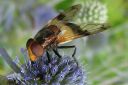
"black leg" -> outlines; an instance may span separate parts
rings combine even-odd
[[[59,46],[56,48],[60,49],[73,48],[74,48],[74,50],[72,56],[75,61],[76,61],[76,62],[78,66],[78,63],[75,57],[76,51],[77,50],[75,45],[71,46]]]
[[[75,57],[76,51],[76,47],[74,45],[74,50],[72,56],[73,57]]]
[[[57,48],[61,49],[72,48],[76,48],[75,45],[71,45],[73,46],[58,46]]]
[[[62,57],[59,53],[57,49],[53,49],[53,51],[60,59]]]
[[[51,60],[50,59],[50,55],[47,50],[46,52],[49,64]]]
[[[74,50],[72,56],[73,58],[75,56],[76,52],[76,46],[74,45],[72,46],[58,46],[57,48],[61,49],[74,48]]]

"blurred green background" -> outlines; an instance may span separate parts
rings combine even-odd
[[[107,10],[107,15],[106,13],[107,20],[105,20],[111,24],[111,28],[108,30],[102,33],[84,38],[75,40],[68,44],[75,44],[77,47],[77,54],[76,54],[78,61],[80,61],[83,67],[86,71],[88,77],[87,78],[88,84],[93,85],[128,85],[128,0],[115,0],[117,1],[112,0],[90,0],[93,2],[90,3],[97,1],[103,4],[106,8],[102,10],[102,9],[99,11]],[[27,40],[35,35],[39,29],[41,29],[48,21],[49,20],[56,16],[59,12],[69,7],[74,4],[80,3],[84,4],[85,3],[83,2],[88,3],[89,0],[0,0],[0,47],[4,47],[8,52],[12,59],[15,60],[16,56],[18,56],[21,63],[23,63],[23,55],[20,51],[21,48],[25,48]],[[3,59],[4,58],[0,57],[0,75],[5,75],[11,72],[12,70]],[[86,16],[86,18],[91,17],[96,15],[96,12],[90,16]],[[97,16],[102,19],[102,15]],[[90,9],[91,9],[92,5],[89,5]],[[85,15],[88,14],[85,11]]]

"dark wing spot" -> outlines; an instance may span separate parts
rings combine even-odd
[[[91,33],[87,30],[82,31],[80,27],[80,26],[77,25],[72,23],[66,23],[66,25],[70,27],[73,31],[73,32],[78,34],[79,35],[85,35],[83,36],[91,35]]]
[[[85,29],[84,34],[85,36],[90,35],[92,34],[88,31],[86,30]]]
[[[73,23],[66,23],[64,24],[70,27],[70,29],[72,29],[74,33],[76,33],[80,35],[83,35],[85,33],[79,28],[81,27]]]
[[[61,20],[65,18],[65,15],[62,13],[60,13],[57,17],[58,20]]]

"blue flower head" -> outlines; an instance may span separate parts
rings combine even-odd
[[[85,80],[86,77],[85,74],[82,69],[72,57],[66,55],[61,58],[60,58],[54,54],[50,55],[48,60],[48,57],[46,53],[45,53],[41,56],[43,57],[38,58],[35,62],[32,62],[29,60],[25,63],[21,65],[20,70],[19,74],[18,72],[17,74],[16,72],[7,76],[8,80],[14,84],[14,83],[19,85],[86,85]]]

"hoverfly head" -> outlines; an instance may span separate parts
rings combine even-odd
[[[26,46],[27,48],[28,54],[31,61],[35,61],[38,57],[41,57],[43,55],[44,51],[43,47],[36,41],[34,39],[30,38],[27,42]]]

